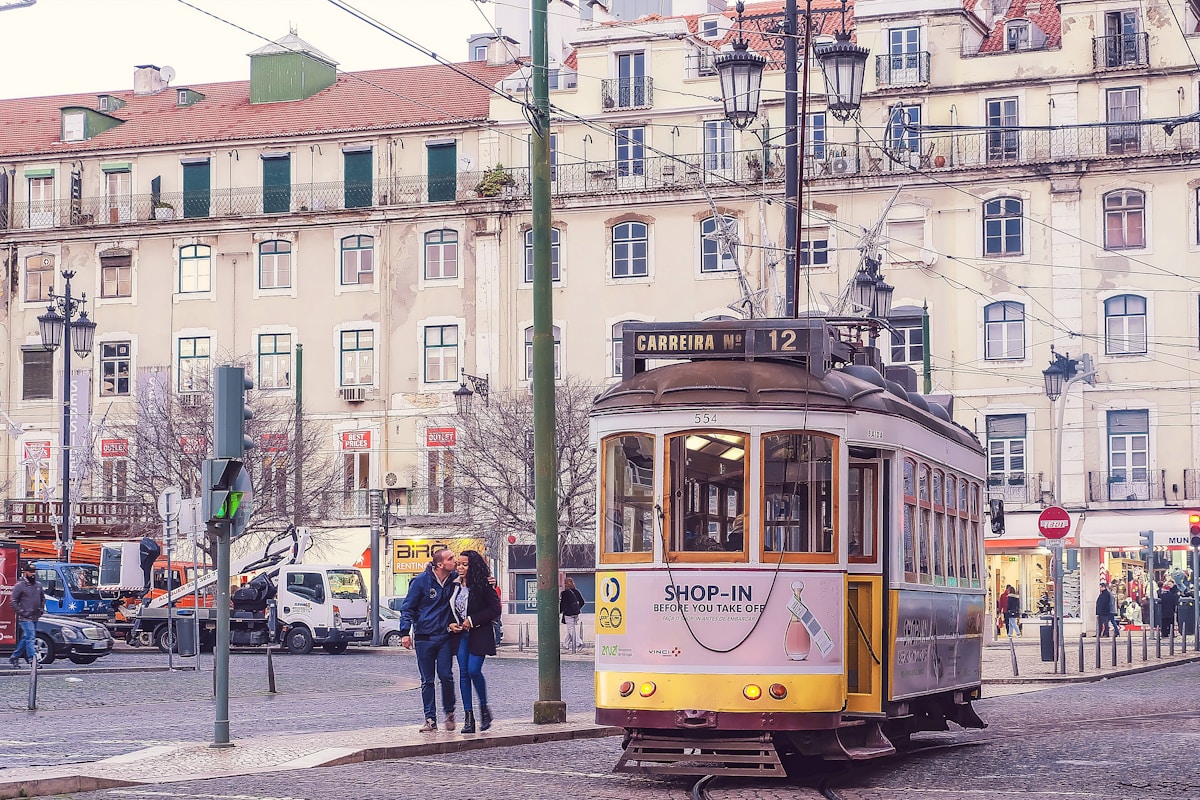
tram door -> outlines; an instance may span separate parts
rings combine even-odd
[[[846,654],[847,712],[877,713],[882,710],[883,660],[886,653],[883,643],[884,595],[882,546],[883,494],[883,464],[876,460],[852,460],[848,472],[848,503],[845,516],[845,527],[848,543],[848,567],[846,593]]]

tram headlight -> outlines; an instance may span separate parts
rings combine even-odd
[[[755,684],[748,684],[743,689],[743,694],[746,699],[754,701],[760,699],[762,695],[762,691],[761,687]]]
[[[656,690],[656,683],[649,681],[642,683],[639,689],[639,694],[643,697],[650,697]]]
[[[786,698],[787,694],[787,689],[783,684],[775,683],[770,686],[768,690],[769,695],[774,699],[779,700]]]
[[[625,681],[620,684],[619,693],[621,697],[627,697],[632,694],[635,688],[634,682],[630,681]]]

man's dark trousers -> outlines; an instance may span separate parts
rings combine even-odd
[[[453,713],[456,707],[456,700],[452,669],[457,637],[445,634],[418,634],[414,636],[414,648],[421,681],[421,694],[425,718],[436,720],[435,691],[434,680],[435,674],[441,683],[443,712],[447,714]]]

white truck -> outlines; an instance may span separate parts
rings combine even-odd
[[[230,616],[231,644],[235,646],[258,646],[283,643],[291,653],[306,654],[316,645],[333,654],[343,653],[351,643],[368,643],[371,639],[367,588],[359,570],[348,566],[303,564],[310,540],[306,530],[291,528],[272,540],[263,550],[231,565],[231,576],[253,576],[233,592]],[[209,596],[207,606],[199,594],[216,586],[216,572],[212,572],[147,602],[138,610],[129,639],[131,644],[153,644],[166,653],[175,643],[175,626],[199,623],[199,646],[209,648],[215,643],[216,615]]]

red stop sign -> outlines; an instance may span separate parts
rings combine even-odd
[[[1060,506],[1050,506],[1043,510],[1039,516],[1037,524],[1040,534],[1047,539],[1061,539],[1067,537],[1070,531],[1071,523],[1068,512]]]

